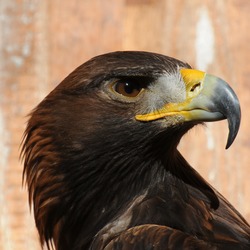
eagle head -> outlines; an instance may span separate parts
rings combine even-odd
[[[216,77],[191,68],[188,64],[167,56],[146,52],[127,51],[110,53],[98,56],[81,65],[63,80],[31,113],[24,136],[22,154],[24,161],[24,175],[28,188],[30,202],[33,206],[35,219],[42,245],[45,241],[49,247],[52,241],[56,249],[84,249],[90,246],[92,241],[109,222],[113,221],[135,201],[136,197],[144,197],[150,193],[152,195],[161,188],[165,193],[170,192],[177,181],[183,190],[183,197],[188,196],[185,185],[198,189],[204,199],[215,209],[219,206],[219,200],[213,189],[188,164],[177,150],[177,146],[182,136],[195,125],[209,121],[228,120],[229,132],[227,148],[231,145],[236,136],[240,122],[240,107],[236,95],[226,82]],[[124,222],[120,228],[114,227],[115,234],[126,227]],[[132,217],[137,219],[135,211],[131,207],[130,225]],[[135,224],[144,223],[138,220]]]

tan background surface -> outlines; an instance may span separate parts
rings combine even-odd
[[[143,50],[159,52],[188,62],[194,67],[207,71],[223,78],[230,83],[237,93],[242,105],[242,122],[240,132],[233,146],[228,151],[224,150],[228,131],[226,122],[210,123],[207,128],[197,127],[186,136],[181,143],[180,149],[192,165],[211,183],[231,201],[250,222],[250,186],[249,175],[250,133],[249,128],[250,84],[249,80],[250,66],[249,60],[250,52],[250,0],[90,0],[72,0],[68,1],[50,0],[0,0],[0,250],[31,250],[40,249],[33,220],[28,208],[26,190],[21,187],[22,164],[18,160],[21,137],[25,127],[26,115],[37,104],[69,73],[77,66],[93,56],[105,52],[117,50]]]

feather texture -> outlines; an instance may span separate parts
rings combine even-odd
[[[149,81],[151,93],[157,86],[157,79],[163,75],[176,75],[180,67],[191,67],[175,59],[156,54],[143,52],[116,52],[97,57],[80,66],[67,77],[37,107],[31,114],[24,137],[22,152],[24,163],[24,177],[28,187],[30,204],[33,204],[35,220],[42,244],[58,250],[103,249],[107,250],[148,249],[250,249],[250,227],[241,215],[189,165],[177,150],[177,146],[182,136],[199,122],[175,123],[170,116],[163,121],[155,121],[148,123],[135,121],[135,114],[149,104],[142,98],[135,102],[124,100],[110,92],[110,84],[119,79],[135,78]]]

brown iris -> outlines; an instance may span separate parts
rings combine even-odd
[[[140,93],[143,88],[141,84],[139,83],[127,80],[121,80],[123,81],[118,81],[114,86],[114,90],[118,93],[124,96],[129,97],[135,97]]]

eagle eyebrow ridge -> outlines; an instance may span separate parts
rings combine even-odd
[[[152,83],[155,81],[155,78],[150,77],[146,76],[119,76],[118,78],[117,76],[117,81],[129,81],[133,82],[138,83],[143,87],[141,88],[146,88]]]

